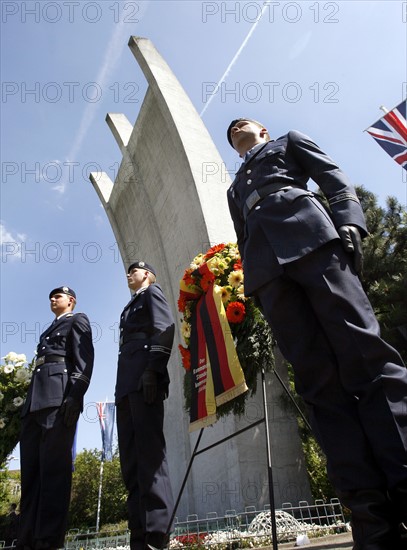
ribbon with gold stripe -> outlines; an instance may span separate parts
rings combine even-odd
[[[223,303],[220,289],[209,280],[209,267],[205,264],[199,268],[202,275],[207,277],[209,282],[206,291],[199,299],[192,319],[190,344],[191,358],[191,384],[192,388],[190,414],[190,432],[214,423],[216,419],[216,407],[233,399],[247,390],[244,374],[239,361]]]

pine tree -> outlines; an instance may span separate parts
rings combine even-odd
[[[407,213],[404,207],[393,197],[388,197],[385,208],[379,207],[375,195],[359,186],[357,190],[365,215],[369,234],[363,241],[364,255],[364,266],[362,282],[380,324],[383,339],[396,348],[406,362],[407,356]]]

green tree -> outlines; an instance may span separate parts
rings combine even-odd
[[[369,235],[363,240],[364,254],[364,266],[362,282],[380,324],[383,338],[400,352],[405,362],[407,362],[407,260],[407,210],[393,197],[387,197],[386,208],[378,207],[376,195],[358,186],[357,191],[365,214]]]
[[[9,473],[7,469],[0,467],[0,516],[7,513],[9,505],[11,501],[10,487],[9,480]],[[5,462],[4,466],[7,464]]]
[[[95,449],[93,450],[85,450],[77,454],[75,461],[75,469],[73,473],[70,510],[69,521],[69,527],[82,529],[96,526],[96,519],[99,479],[101,452]]]
[[[7,469],[8,462],[5,460],[4,468],[0,468],[0,541],[6,538],[5,532],[9,524],[9,520],[7,516],[10,510],[10,506],[12,503],[18,506],[20,498],[20,494],[16,487],[20,485],[20,472],[17,470],[11,470]]]
[[[105,462],[104,467],[104,480],[101,505],[101,525],[104,525],[108,523],[117,523],[127,519],[127,492],[123,483],[120,467],[120,463],[119,459],[118,450],[116,450],[112,461]]]
[[[100,477],[101,451],[95,450],[85,450],[78,454],[75,461],[75,470],[73,474],[71,500],[69,520],[69,528],[89,529],[96,527],[98,496]],[[100,519],[100,526],[106,523],[117,523],[127,518],[126,501],[127,494],[121,478],[120,466],[117,449],[112,461],[104,462]]]

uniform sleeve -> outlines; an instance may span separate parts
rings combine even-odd
[[[332,219],[337,228],[345,224],[356,225],[359,229],[362,236],[366,236],[367,232],[364,214],[354,188],[346,175],[329,156],[324,153],[309,137],[297,131],[291,131],[288,135],[288,146],[290,151],[304,170],[307,176],[313,179],[321,189],[327,198],[330,206]]]
[[[70,387],[68,395],[78,400],[82,399],[88,388],[93,370],[94,358],[94,349],[92,341],[92,333],[90,323],[88,317],[82,313],[77,313],[72,324],[70,336],[70,346],[73,368],[69,375],[70,379]]]
[[[156,284],[151,284],[146,292],[146,296],[152,322],[152,333],[150,339],[150,344],[148,364],[147,369],[159,372],[164,373],[170,356],[173,344],[175,327],[173,316],[167,301],[160,288]]]

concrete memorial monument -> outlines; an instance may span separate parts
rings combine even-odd
[[[225,170],[220,170],[222,160],[208,132],[194,107],[169,67],[148,39],[130,37],[129,46],[148,82],[148,88],[134,127],[123,114],[107,114],[107,122],[124,157],[114,183],[106,173],[91,173],[90,179],[104,207],[119,247],[125,269],[134,258],[143,258],[155,266],[162,286],[176,318],[180,279],[193,257],[217,243],[234,242],[235,236],[226,201],[226,191],[231,183]],[[176,514],[180,522],[190,514],[197,514],[200,518],[212,511],[222,516],[226,510],[244,511],[249,505],[261,510],[269,501],[265,429],[259,425],[202,454],[195,459]],[[273,374],[267,376],[275,503],[279,506],[288,501],[311,500],[294,410],[281,398],[284,391]],[[179,490],[198,435],[189,433],[187,416],[184,410],[183,382],[184,372],[177,348],[180,338],[178,326],[176,341],[170,361],[170,395],[166,403],[165,431],[172,484],[176,496]],[[244,417],[224,417],[203,433],[202,446],[207,446],[245,427],[263,416],[262,396],[259,392],[248,400]]]

